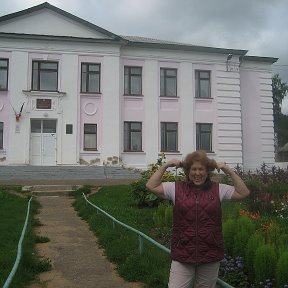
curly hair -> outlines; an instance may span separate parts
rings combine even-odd
[[[187,155],[181,165],[184,171],[187,181],[189,181],[189,174],[191,167],[192,166],[194,162],[199,162],[205,167],[208,174],[208,178],[210,179],[210,173],[216,169],[217,167],[217,162],[213,159],[208,158],[206,151],[198,150]]]

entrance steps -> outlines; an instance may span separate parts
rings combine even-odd
[[[35,196],[39,197],[40,196],[68,196],[70,192],[77,190],[82,185],[35,185],[31,186],[24,186],[22,187],[22,191],[28,191],[32,192],[32,195]]]

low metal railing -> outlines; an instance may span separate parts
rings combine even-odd
[[[9,275],[4,284],[3,288],[8,288],[12,281],[18,268],[21,259],[22,253],[22,245],[28,222],[30,209],[30,205],[32,198],[31,196],[30,199],[28,203],[28,205],[25,222],[22,231],[21,236],[19,240],[18,245],[17,256],[13,267]]]
[[[153,239],[140,231],[118,220],[99,207],[95,205],[89,201],[84,193],[82,193],[82,195],[86,202],[95,208],[96,208],[98,214],[100,212],[102,213],[112,220],[113,228],[115,228],[115,223],[117,223],[122,226],[138,235],[139,247],[139,253],[142,254],[144,249],[143,242],[143,238],[153,244],[161,250],[165,252],[170,254],[171,250],[157,242]],[[222,287],[225,288],[235,288],[222,280],[218,278],[217,280],[217,284]]]

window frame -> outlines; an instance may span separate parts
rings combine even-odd
[[[81,74],[80,89],[80,93],[99,94],[101,94],[101,63],[85,62],[81,62]],[[98,91],[89,91],[90,87],[89,89],[89,76],[94,74],[97,75],[99,75],[98,80],[99,78],[98,88],[99,86]],[[90,71],[88,67],[94,65],[92,66],[97,66],[99,67],[99,71]],[[84,91],[82,79],[83,74],[86,74],[85,81],[86,87],[85,91]],[[87,72],[83,72],[83,68],[84,64],[86,66]]]
[[[143,67],[141,66],[137,66],[125,65],[124,68],[124,95],[131,96],[141,96],[143,95],[142,91],[143,73]],[[132,93],[132,79],[133,75],[134,77],[139,76],[140,80],[140,90],[139,94]],[[140,74],[134,74],[130,71],[134,68],[140,68],[141,72]],[[126,70],[128,70],[128,84],[127,82],[128,91],[126,91],[126,79],[125,74],[126,76]]]
[[[4,122],[1,121],[0,124],[0,136],[1,134],[0,143],[0,150],[3,150],[4,148]]]
[[[196,150],[203,150],[209,153],[212,153],[213,151],[213,123],[196,123]],[[203,134],[208,134],[208,132],[210,136],[210,140],[209,147],[210,145],[210,150],[203,149],[202,138]],[[203,131],[202,125],[209,125],[210,127],[210,131]]]
[[[143,135],[142,137],[143,129],[143,125],[141,121],[124,121],[124,143],[123,147],[124,147],[123,151],[126,152],[143,152]],[[140,132],[140,149],[134,150],[133,151],[132,145],[131,138],[132,140],[131,133],[134,132]],[[140,130],[134,129],[131,128],[132,124],[140,124]],[[126,142],[126,132],[129,138],[127,140],[128,146],[127,148],[125,144]],[[127,133],[126,130],[126,123],[128,126],[128,131]]]
[[[198,69],[196,70],[195,71],[195,98],[200,99],[211,99],[211,70],[208,70]],[[206,96],[201,96],[201,80],[209,80],[209,86],[208,97]],[[200,76],[201,72],[208,72],[209,76],[208,78],[203,77],[202,79]]]
[[[161,122],[160,125],[160,130],[161,136],[160,140],[161,146],[161,152],[179,152],[178,145],[179,144],[178,141],[179,134],[178,133],[178,122]],[[171,150],[172,149],[168,149],[167,134],[170,132],[176,132],[176,145],[175,149]],[[167,129],[167,126],[170,124],[176,124],[176,129],[171,129],[173,130]]]
[[[59,62],[57,61],[36,60],[32,60],[32,69],[31,86],[31,90],[34,91],[56,92],[60,91],[59,90],[59,79],[58,81],[59,73]],[[40,80],[41,76],[41,72],[45,72],[43,71],[50,72],[56,72],[56,89],[54,90],[47,90],[41,89],[40,85],[41,81]],[[34,63],[38,63],[37,74],[37,81],[36,85],[37,87],[35,90],[33,86],[34,80]],[[56,64],[58,68],[54,69],[45,69],[41,68],[41,64],[45,64],[44,63]]]
[[[98,130],[97,124],[95,123],[84,123],[83,128],[83,151],[98,151],[97,142],[98,138],[97,136]],[[86,148],[85,145],[85,136],[87,135],[95,135],[96,139],[96,147],[94,148]],[[85,126],[87,125],[92,125],[96,127],[96,133],[85,133]]]
[[[160,97],[169,97],[173,98],[174,97],[178,97],[177,88],[178,88],[177,81],[177,75],[178,69],[176,68],[169,68],[161,67],[160,70]],[[167,79],[174,79],[175,77],[175,95],[167,95]],[[167,75],[168,70],[169,71],[175,71],[176,73],[176,75],[175,76],[171,76]],[[163,92],[161,88],[162,86],[161,84],[163,80],[164,82],[163,84],[164,90]],[[164,74],[163,77],[162,79],[161,72],[162,70]]]
[[[6,67],[1,67],[0,65],[0,70],[4,70],[5,71],[6,69],[6,87],[2,88],[0,86],[0,91],[8,91],[8,85],[9,69],[9,59],[7,58],[0,58],[1,61],[6,61],[7,65]]]

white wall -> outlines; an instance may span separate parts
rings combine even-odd
[[[264,162],[268,165],[274,165],[274,142],[273,113],[272,98],[271,75],[270,66],[253,63],[244,63],[241,67],[241,85],[240,83],[241,91],[242,117],[243,141],[243,148],[244,168],[248,170],[254,170],[259,167]]]

